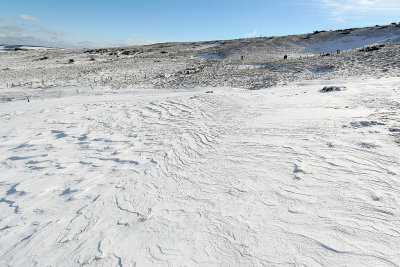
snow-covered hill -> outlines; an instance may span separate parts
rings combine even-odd
[[[19,51],[0,54],[0,88],[20,87],[31,88],[47,88],[57,86],[99,86],[116,88],[180,88],[205,86],[218,87],[225,86],[249,88],[263,88],[302,80],[343,78],[355,76],[377,77],[398,76],[400,72],[400,42],[397,41],[400,35],[400,24],[384,26],[342,30],[290,36],[187,43],[168,43],[143,46],[82,50],[53,50]],[[377,44],[384,46],[368,52],[360,52],[360,48],[373,46]],[[283,60],[284,55],[288,55],[288,60]],[[335,52],[341,50],[340,55]]]
[[[283,265],[326,266],[400,266],[400,226],[400,46],[395,36],[399,28],[395,25],[360,29],[284,37],[208,42],[159,44],[150,46],[83,50],[16,51],[0,53],[0,266],[167,266],[279,266]],[[318,49],[338,47],[346,44],[350,50],[324,57]],[[375,45],[378,41],[382,45],[363,50],[350,48]],[[281,57],[289,53],[288,61]]]
[[[303,52],[308,53],[330,53],[335,52],[338,50],[347,50],[360,48],[364,46],[368,46],[390,42],[400,42],[400,24],[384,27],[380,26],[371,28],[355,29],[350,29],[326,33],[316,33],[320,36],[314,39],[312,35],[308,35],[303,38],[311,41],[305,43]]]
[[[0,45],[0,51],[19,51],[40,50],[46,50],[55,49],[53,48],[45,47],[41,46],[37,46],[21,45]]]

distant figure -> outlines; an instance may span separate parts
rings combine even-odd
[[[242,54],[241,59],[242,60],[244,60],[244,56]]]
[[[284,60],[287,60],[288,56],[286,55],[284,55]]]
[[[340,50],[337,50],[337,54],[340,54]]]

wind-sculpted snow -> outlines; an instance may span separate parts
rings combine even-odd
[[[106,266],[148,266],[152,265],[195,266],[324,265],[333,266],[400,266],[400,222],[399,218],[400,164],[399,78],[353,79],[305,81],[258,91],[227,88],[201,89],[171,90],[114,90],[101,88],[56,88],[63,93],[56,97],[52,91],[39,94],[28,102],[23,98],[0,104],[0,266],[76,266],[83,265]],[[325,86],[347,87],[345,91],[319,92]],[[14,95],[24,95],[24,89],[14,89]]]

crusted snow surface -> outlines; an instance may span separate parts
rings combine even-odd
[[[116,90],[100,88],[75,88],[58,96],[44,92],[28,102],[22,98],[0,104],[0,265],[23,266],[76,266],[88,264],[96,266],[139,266],[162,265],[189,266],[327,265],[352,266],[400,266],[400,157],[400,86],[400,78],[362,79],[363,78],[304,81],[262,90],[250,90],[227,88],[205,88],[178,90]],[[348,90],[321,94],[323,86],[345,86]]]

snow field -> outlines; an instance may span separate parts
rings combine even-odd
[[[304,81],[262,90],[249,90],[226,88],[199,89],[173,90],[113,90],[76,88],[82,94],[64,93],[59,97],[44,93],[28,102],[23,98],[0,104],[0,265],[7,265],[118,265],[137,266],[160,265],[222,265],[226,266],[271,265],[343,265],[400,266],[399,174],[400,164],[399,78],[351,79]],[[329,85],[347,87],[346,91],[320,93],[321,88]],[[17,95],[24,93],[23,89],[14,88]]]

